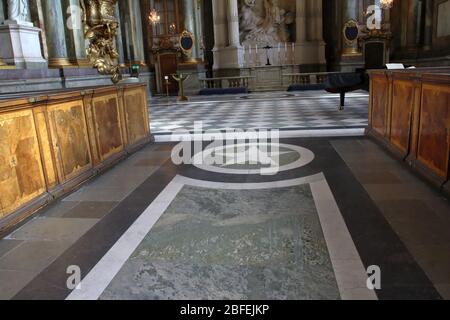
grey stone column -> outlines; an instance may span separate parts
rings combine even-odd
[[[221,0],[212,0],[213,8],[214,31],[215,47],[217,49],[222,48],[226,46],[228,41],[227,32],[227,28],[226,11],[224,7],[225,1]]]
[[[433,28],[433,9],[434,11],[433,2],[431,1],[425,1],[425,7],[426,5],[425,12],[425,17],[424,38],[424,49],[426,50],[430,50],[432,46]]]
[[[145,65],[145,58],[143,42],[143,38],[141,14],[139,1],[135,0],[120,0],[119,4],[122,26],[122,39],[125,39],[124,49],[125,53],[126,61],[128,63]]]
[[[5,14],[3,0],[0,0],[0,24],[2,24],[5,20]],[[4,61],[3,61],[0,56],[0,67],[6,65]]]
[[[417,0],[408,0],[408,12],[407,33],[406,37],[407,43],[407,47],[410,49],[415,49],[417,46],[417,34],[418,30],[417,21]]]
[[[69,61],[66,42],[65,27],[66,20],[65,22],[62,8],[62,4],[60,0],[44,0],[42,4],[44,16],[45,31],[46,35],[49,60],[49,68],[59,68],[73,65],[73,61]]]
[[[115,41],[115,43],[119,56],[118,60],[120,65],[124,65],[125,63],[125,55],[123,42],[122,35],[122,30],[120,26],[117,31],[117,35]],[[119,5],[117,5],[115,9],[115,15],[119,23],[119,26],[123,25],[122,24],[121,17],[120,19]]]
[[[306,42],[307,29],[306,26],[306,0],[297,0],[296,3],[296,42],[299,44]]]
[[[82,22],[81,17],[81,13],[79,4],[79,0],[62,0],[62,6],[64,21],[66,38],[66,42],[69,60],[77,65],[81,67],[91,67],[91,66],[87,58],[86,49],[86,41],[84,35]]]
[[[0,0],[0,24],[2,23],[6,20],[5,17],[6,17],[5,8],[6,7],[3,2],[3,0]]]
[[[323,42],[323,12],[322,14],[323,7],[322,0],[315,0],[314,3],[313,11],[314,21],[314,29],[315,31],[314,36],[314,40],[319,42]]]
[[[48,60],[48,53],[47,40],[45,30],[45,22],[42,4],[42,0],[35,0],[30,2],[30,10],[31,20],[35,26],[41,29],[42,31],[40,35],[40,39],[42,51],[42,54],[45,59]]]
[[[227,15],[228,23],[229,45],[229,46],[234,48],[239,47],[240,47],[239,28],[239,18],[238,5],[237,0],[227,0],[228,2]]]
[[[200,56],[199,41],[199,35],[197,27],[197,7],[194,3],[195,0],[183,0],[184,16],[184,27],[187,31],[192,33],[194,36],[194,45],[192,51],[192,58],[198,59]]]
[[[348,20],[352,19],[356,21],[358,21],[359,15],[359,10],[358,12],[359,5],[358,0],[344,0],[343,3],[343,24],[345,24]],[[342,38],[344,51],[343,54],[346,55],[359,54],[358,46],[357,42],[351,45],[346,44],[346,43],[341,31],[339,30],[340,33]],[[344,25],[342,25],[343,29]]]

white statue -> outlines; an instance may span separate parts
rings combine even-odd
[[[13,21],[18,23],[23,22],[28,22],[29,9],[28,0],[9,0],[7,1],[8,9],[8,19],[9,21]]]
[[[294,21],[291,20],[292,12],[288,12],[280,7],[277,0],[242,0],[242,4],[240,10],[240,21],[241,43],[245,45],[252,45],[256,44],[261,45],[275,45],[281,42],[288,42],[290,38],[289,26],[295,21],[295,13],[294,16]]]

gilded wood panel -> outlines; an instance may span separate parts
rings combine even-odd
[[[422,88],[422,104],[420,118],[418,152],[418,160],[424,164],[440,177],[447,179],[449,167],[450,113],[450,87],[444,85],[424,84]]]
[[[124,149],[124,145],[122,137],[121,125],[118,100],[117,94],[95,97],[93,98],[93,107],[96,130],[96,136],[101,159],[104,160],[115,154],[119,153]]]
[[[60,176],[63,177],[63,182],[68,180],[84,172],[92,167],[84,108],[82,101],[79,101],[67,102],[51,106],[49,110],[51,117],[51,123],[53,143],[54,148],[57,154],[57,161],[59,165]]]
[[[92,94],[84,96],[83,101],[85,109],[87,125],[89,137],[90,146],[91,154],[93,165],[97,165],[101,162],[99,150],[96,137],[96,129],[95,122],[92,105],[93,101]]]
[[[33,112],[29,110],[0,114],[0,200],[1,208],[0,217],[5,216],[21,206],[42,194],[46,191],[38,141],[34,121]]]
[[[386,130],[386,122],[388,98],[388,92],[389,86],[387,77],[373,77],[372,92],[373,95],[372,100],[372,128],[381,135],[385,136]]]
[[[124,98],[125,112],[127,124],[128,132],[128,140],[129,144],[133,144],[144,138],[148,136],[149,131],[148,118],[146,95],[142,88],[130,90],[125,91]]]
[[[391,121],[391,133],[390,140],[396,147],[406,154],[409,150],[411,126],[411,115],[414,102],[414,83],[410,81],[395,80],[393,84],[393,95]]]
[[[45,107],[43,107],[34,109],[36,127],[39,140],[40,144],[41,155],[44,167],[44,170],[47,186],[50,189],[56,185],[58,181],[55,164],[55,161],[53,149],[49,134],[49,129],[47,113]]]

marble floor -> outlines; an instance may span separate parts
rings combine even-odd
[[[279,300],[338,299],[450,299],[450,205],[447,199],[409,171],[366,137],[323,138],[283,138],[275,154],[279,157],[277,171],[267,172],[269,162],[245,162],[229,165],[174,164],[171,152],[175,145],[170,143],[155,143],[146,147],[72,194],[44,209],[0,240],[0,299],[102,299],[274,299]],[[372,290],[367,287],[368,269],[376,265],[380,271],[380,289]],[[81,285],[75,289],[69,285],[73,267],[80,272]]]
[[[338,107],[340,103],[339,95],[325,93],[321,91],[305,91],[303,92],[285,92],[257,93],[242,95],[209,96],[205,97],[199,96],[190,97],[190,101],[186,103],[177,103],[176,98],[155,97],[150,102],[151,128],[153,133],[159,135],[172,133],[178,130],[184,130],[192,132],[196,121],[202,123],[202,130],[224,130],[228,128],[239,129],[250,129],[254,128],[263,129],[298,130],[325,129],[351,129],[366,128],[368,121],[368,92],[360,91],[347,94],[345,111],[339,111]]]

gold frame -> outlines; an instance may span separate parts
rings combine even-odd
[[[179,46],[183,53],[187,55],[190,54],[193,50],[195,42],[195,38],[194,34],[186,30],[185,30],[180,34],[179,41]],[[187,38],[185,37],[190,37],[192,40],[193,44],[191,48],[192,49],[187,50],[182,47],[182,43],[181,43],[183,38]]]
[[[343,37],[347,45],[352,45],[356,43],[357,43],[358,39],[360,34],[359,25],[357,21],[353,19],[349,19],[344,25],[343,30]],[[358,34],[356,38],[357,39],[352,40],[348,39],[346,35],[346,29],[351,27],[356,27],[358,30]]]

